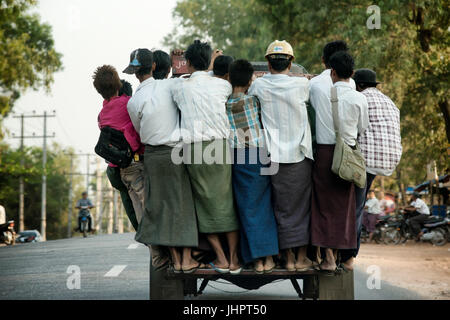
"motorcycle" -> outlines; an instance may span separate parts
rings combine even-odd
[[[423,234],[420,239],[422,241],[429,241],[433,244],[439,246],[445,245],[449,241],[450,225],[450,218],[442,218],[434,216],[430,216],[424,224],[422,230]],[[413,216],[408,213],[401,213],[393,218],[392,221],[387,224],[385,232],[385,243],[391,243],[395,244],[404,243],[410,240],[414,240],[415,237],[411,230],[409,220]]]
[[[446,218],[432,216],[426,221],[422,230],[423,234],[420,239],[422,241],[430,241],[434,245],[438,246],[442,246],[446,244],[449,236],[448,232],[450,224],[450,219]]]
[[[89,209],[86,205],[85,207],[81,207],[80,214],[80,215],[82,214],[81,218],[80,227],[80,232],[83,233],[83,237],[86,238],[88,234],[89,230],[89,220],[90,214]]]
[[[390,216],[383,216],[378,218],[375,231],[374,232],[372,238],[377,244],[383,243],[387,226],[387,221],[389,220]],[[369,233],[363,223],[361,233],[361,242],[364,243],[368,242],[369,238]]]
[[[16,234],[14,228],[14,221],[12,220],[5,223],[7,224],[0,225],[0,242],[4,243],[7,245],[14,245],[16,240]]]

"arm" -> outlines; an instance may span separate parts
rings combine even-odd
[[[217,57],[221,55],[223,55],[223,51],[218,49],[215,49],[212,54],[211,60],[208,70],[209,71],[213,70],[213,68],[214,62]]]

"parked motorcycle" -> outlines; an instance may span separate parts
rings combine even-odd
[[[389,220],[390,216],[383,216],[378,218],[375,231],[374,231],[372,239],[373,240],[378,244],[383,243],[384,241],[385,233],[387,226],[387,221]],[[369,236],[369,232],[368,232],[363,223],[361,233],[361,242],[364,243],[368,242]]]
[[[422,241],[429,241],[433,244],[437,246],[442,246],[446,244],[448,240],[448,231],[450,223],[450,219],[446,218],[431,216],[426,222],[422,230],[423,234],[420,239]]]
[[[7,224],[0,225],[0,243],[4,243],[7,245],[14,245],[16,240],[16,234],[14,228],[14,221],[12,220],[5,223]]]

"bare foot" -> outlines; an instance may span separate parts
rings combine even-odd
[[[270,272],[275,268],[275,264],[273,260],[272,256],[267,256],[269,257],[266,257],[264,265],[264,271],[266,272]]]
[[[258,259],[259,260],[256,260],[254,264],[254,268],[256,273],[263,273],[265,268],[264,269],[263,261]]]
[[[353,271],[354,258],[353,257],[347,260],[347,261],[342,263],[343,266],[346,270]]]
[[[290,250],[286,250],[286,263],[285,268],[289,271],[295,271],[295,257],[293,251],[289,249]]]
[[[310,270],[313,266],[314,265],[312,261],[309,258],[305,257],[302,261],[298,261],[295,263],[295,267],[296,271],[305,271]]]

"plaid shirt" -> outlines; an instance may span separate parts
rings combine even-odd
[[[235,148],[254,147],[261,147],[263,143],[262,128],[260,117],[261,108],[260,103],[257,97],[248,95],[241,93],[235,94],[233,93],[229,98],[226,104],[226,109],[231,128],[230,141],[231,147]]]
[[[362,92],[367,98],[369,110],[369,127],[363,135],[359,139],[359,144],[366,161],[367,172],[376,175],[390,176],[393,172],[401,159],[402,151],[400,128],[400,111],[390,99],[376,88],[372,87],[366,89]]]

